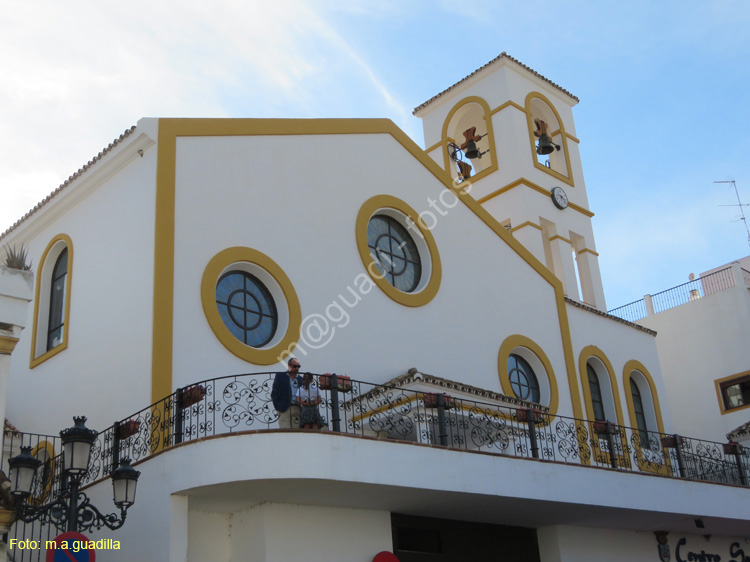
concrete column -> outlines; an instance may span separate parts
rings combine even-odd
[[[602,311],[607,311],[606,306],[602,281],[598,261],[597,255],[589,251],[583,251],[577,254],[577,259],[579,271],[579,276],[581,280],[582,297],[584,302]]]
[[[578,286],[578,282],[575,270],[575,264],[573,259],[571,242],[558,235],[550,237],[550,246],[555,273],[562,282],[566,296],[575,300],[581,301]]]
[[[524,225],[516,230],[512,230],[512,234],[516,240],[517,240],[538,259],[541,263],[546,264],[544,249],[543,234],[541,229],[529,223]]]

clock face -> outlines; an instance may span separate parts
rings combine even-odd
[[[565,209],[568,205],[568,200],[567,196],[565,192],[562,188],[558,187],[554,187],[551,192],[553,203],[560,209]]]

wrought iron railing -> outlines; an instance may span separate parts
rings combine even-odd
[[[653,313],[656,314],[735,286],[734,278],[730,266],[723,269],[660,292],[650,296],[653,308]],[[633,322],[642,319],[649,314],[645,300],[642,299],[608,311],[608,314]],[[743,270],[746,282],[750,282],[750,273]]]
[[[720,443],[636,429],[607,422],[582,420],[499,403],[493,404],[466,398],[334,377],[328,377],[331,388],[321,390],[321,411],[327,430],[346,434],[405,442],[440,445],[453,449],[616,469],[620,471],[648,473],[719,483],[747,485],[750,466],[747,451]],[[186,387],[100,432],[94,445],[86,482],[90,483],[108,476],[124,457],[138,462],[169,447],[215,435],[277,428],[279,416],[272,403],[271,394],[275,373],[256,373],[211,379]],[[32,497],[40,503],[59,497],[66,489],[61,474],[61,456],[47,460],[46,475],[37,476]],[[14,532],[28,538],[30,532],[43,533],[41,529],[22,529],[19,522]],[[33,560],[19,550],[17,561]]]
[[[608,314],[621,318],[630,322],[635,322],[647,316],[648,314],[644,299],[638,300],[608,311]]]

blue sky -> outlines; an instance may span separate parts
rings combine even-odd
[[[574,113],[591,209],[608,307],[612,308],[687,281],[688,276],[750,254],[745,227],[738,219],[735,195],[731,184],[713,184],[715,180],[736,180],[742,199],[750,204],[750,173],[747,165],[750,136],[746,115],[750,82],[750,4],[744,0],[604,2],[600,1],[452,2],[281,0],[266,2],[217,0],[213,2],[133,0],[125,3],[55,2],[11,2],[0,15],[0,228],[1,233],[141,116],[223,117],[388,117],[423,146],[421,122],[411,114],[412,109],[505,51],[580,98]]]

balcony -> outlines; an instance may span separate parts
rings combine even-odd
[[[321,392],[321,412],[327,424],[322,432],[400,443],[416,443],[456,450],[614,470],[620,472],[649,474],[707,482],[749,486],[750,464],[748,452],[740,446],[636,429],[607,422],[585,420],[550,414],[546,408],[433,377],[432,386],[419,378],[403,376],[390,385],[380,385],[349,379]],[[273,431],[294,431],[278,428],[278,415],[271,402],[271,389],[275,373],[256,373],[210,379],[186,387],[100,432],[93,449],[88,484],[105,478],[117,467],[120,459],[127,458],[140,462],[159,452],[181,444],[220,435]],[[3,464],[22,445],[31,445],[46,455],[59,450],[55,437],[13,433],[6,433]],[[41,459],[47,462],[39,477],[34,496],[43,499],[56,494],[62,484],[59,479],[60,456]],[[485,401],[467,398],[484,392]],[[435,380],[443,386],[434,387]]]
[[[608,311],[609,314],[631,322],[636,322],[648,316],[659,313],[734,287],[750,287],[750,272],[735,265],[708,274],[688,282],[633,302]]]

